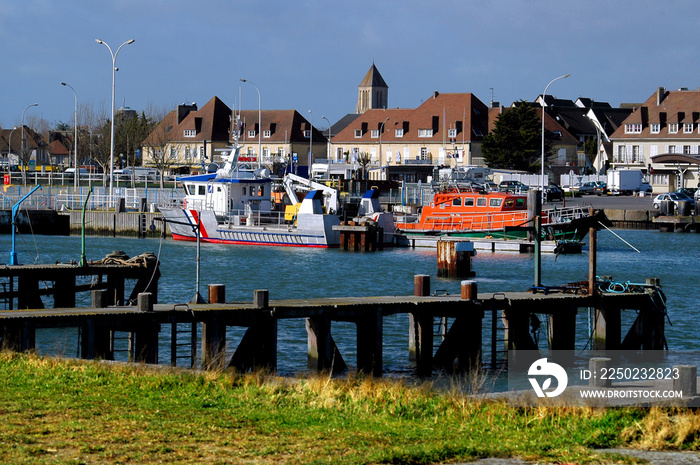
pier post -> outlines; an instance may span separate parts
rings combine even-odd
[[[92,290],[91,293],[92,308],[105,308],[107,305],[107,291],[100,289],[98,290]]]
[[[473,370],[478,370],[481,366],[482,338],[482,324],[484,312],[480,305],[474,303],[477,299],[477,283],[473,281],[461,281],[461,296],[465,303],[463,312],[455,318],[453,323],[445,336],[444,340],[435,353],[434,360],[435,365],[449,372],[467,372]]]
[[[606,307],[601,305],[602,308],[596,308],[594,312],[594,327],[593,350],[615,350],[620,348],[621,340],[621,309],[609,306]]]
[[[593,295],[597,292],[596,286],[597,264],[597,229],[593,226],[589,228],[589,270],[588,274],[589,278],[589,282],[588,291],[589,295]],[[589,215],[594,216],[594,211],[591,207]]]
[[[440,239],[437,243],[438,276],[453,277],[473,277],[475,274],[471,269],[471,258],[474,254],[474,247],[472,242],[463,240],[445,239]]]
[[[330,330],[331,326],[331,321],[327,312],[322,312],[319,316],[306,317],[307,343],[307,366],[311,369],[318,371],[324,371],[333,367],[333,358],[331,336]]]
[[[209,299],[209,303],[225,303],[225,284],[209,284],[208,289]]]
[[[205,369],[218,368],[224,365],[223,356],[225,352],[226,340],[226,325],[220,321],[216,315],[212,315],[202,322],[202,365]]]
[[[416,361],[418,376],[430,376],[432,373],[433,349],[433,318],[432,313],[426,312],[411,312],[409,315],[409,359]],[[430,275],[414,275],[414,295],[419,297],[430,296]]]
[[[134,332],[135,341],[134,346],[134,358],[136,362],[151,364],[158,364],[158,336],[160,328],[160,324],[156,323],[155,321],[147,320],[137,326]]]
[[[357,361],[358,371],[378,377],[382,375],[383,324],[383,320],[381,308],[375,308],[359,318],[356,323],[357,327]]]
[[[153,312],[153,299],[151,293],[139,293],[137,297],[137,305],[138,311],[143,312]]]
[[[54,308],[70,308],[75,307],[76,302],[75,295],[76,294],[75,290],[76,278],[74,274],[70,273],[64,273],[56,276],[54,283]]]
[[[697,395],[697,366],[693,365],[679,365],[672,367],[678,372],[678,377],[673,380],[673,391],[682,391],[682,396],[686,399]]]
[[[229,366],[234,368],[238,371],[244,373],[250,370],[261,368],[268,370],[276,370],[277,364],[277,320],[269,310],[269,290],[254,290],[253,306],[261,311],[254,316],[230,361]]]
[[[573,351],[575,348],[575,335],[576,323],[577,307],[573,306],[569,308],[562,308],[554,312],[549,315],[549,341],[551,350],[560,350]]]

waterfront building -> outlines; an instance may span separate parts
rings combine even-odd
[[[489,127],[489,108],[472,93],[435,93],[416,109],[368,109],[354,119],[331,138],[333,150],[332,159],[354,163],[366,161],[370,179],[402,180],[410,182],[425,179],[425,173],[432,174],[433,166],[484,165],[481,153],[481,142]]]
[[[144,141],[144,165],[163,169],[168,174],[188,174],[212,169],[223,164],[222,157],[233,141],[232,130],[233,112],[219,97],[214,97],[199,110],[195,103],[179,105],[164,118]],[[261,110],[260,123],[258,110],[235,111],[240,123],[241,161],[261,164],[276,171],[282,170],[286,167],[306,176],[309,164],[308,154],[313,132],[313,159],[325,158],[327,139],[317,130],[296,110]]]
[[[615,169],[637,169],[646,173],[655,192],[667,192],[682,187],[697,187],[700,176],[700,90],[690,90],[682,88],[672,92],[660,86],[656,92],[628,116],[610,138],[613,144],[613,154],[610,166]]]

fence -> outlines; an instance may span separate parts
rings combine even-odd
[[[113,196],[109,196],[109,189],[105,187],[92,187],[93,192],[89,197],[86,209],[96,211],[117,209],[123,205],[125,209],[144,211],[155,211],[157,205],[164,205],[181,204],[185,194],[181,189],[173,188],[127,188],[119,187],[113,189]],[[22,204],[22,209],[82,210],[83,206],[90,191],[90,187],[81,187],[77,188],[62,186],[44,186],[26,199]],[[5,185],[0,194],[0,210],[8,210],[24,196],[29,193],[34,186]],[[120,199],[124,199],[123,204]]]

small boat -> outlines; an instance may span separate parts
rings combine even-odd
[[[339,233],[332,226],[340,224],[339,217],[323,211],[324,192],[320,190],[310,190],[293,217],[286,221],[284,211],[272,211],[272,182],[269,171],[264,168],[255,169],[246,163],[239,163],[240,146],[237,140],[224,166],[215,173],[196,175],[178,179],[186,193],[183,205],[158,207],[171,230],[173,239],[192,241],[199,239],[204,242],[233,244],[308,247],[326,248],[339,246]]]
[[[449,189],[436,193],[430,205],[423,206],[420,216],[415,218],[397,216],[396,229],[407,235],[444,235],[504,239],[510,238],[515,239],[527,236],[528,231],[524,228],[532,228],[533,224],[529,215],[526,195],[514,193],[492,191],[488,192],[476,189]],[[591,225],[597,226],[602,213],[591,216],[579,207],[546,210],[542,213],[542,235],[543,239],[579,241],[585,237]]]

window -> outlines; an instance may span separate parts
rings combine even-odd
[[[432,137],[433,135],[433,130],[431,129],[419,129],[418,132],[418,137]]]
[[[462,199],[458,197],[457,197],[453,199],[452,204],[454,206],[462,206]]]
[[[689,155],[691,154],[691,147],[690,145],[686,145],[684,146],[683,147],[683,153]]]
[[[371,130],[371,137],[374,138],[378,138],[379,136],[379,131],[378,129],[375,129]]]
[[[651,134],[658,134],[660,131],[660,127],[661,127],[660,123],[652,123],[650,126],[650,130]]]
[[[270,138],[271,136],[271,130],[264,130],[263,133],[263,137],[266,138]]]
[[[501,198],[491,198],[489,201],[489,206],[491,207],[495,207],[497,208],[501,206],[503,199]]]
[[[311,136],[311,130],[304,130],[304,137],[306,138],[310,138]]]
[[[672,134],[678,133],[679,125],[678,123],[669,123],[668,126],[668,132]]]
[[[449,129],[448,136],[450,138],[456,138],[457,136],[457,129],[456,129],[452,128],[454,129]]]
[[[186,129],[188,130],[184,130],[183,135],[188,138],[195,137],[196,135],[196,131],[191,129]]]
[[[683,126],[683,132],[686,133],[692,133],[693,131],[693,123],[684,123]]]
[[[356,129],[355,132],[355,138],[361,138],[362,136],[362,130],[360,129]]]
[[[487,205],[487,198],[485,197],[479,197],[477,200],[477,207],[483,207]]]
[[[256,133],[256,131],[254,130],[249,130],[248,133],[248,137],[252,137],[251,138],[255,137]]]
[[[465,200],[464,205],[467,206],[474,206],[474,198],[470,197],[466,197]]]
[[[404,129],[402,128],[395,130],[395,137],[399,138],[403,137],[404,133]]]
[[[626,124],[625,127],[625,133],[630,134],[637,134],[641,133],[642,129],[642,125],[640,124]]]
[[[421,147],[420,150],[420,155],[419,159],[423,160],[427,160],[428,159],[428,155],[429,153],[427,148],[425,147]]]

